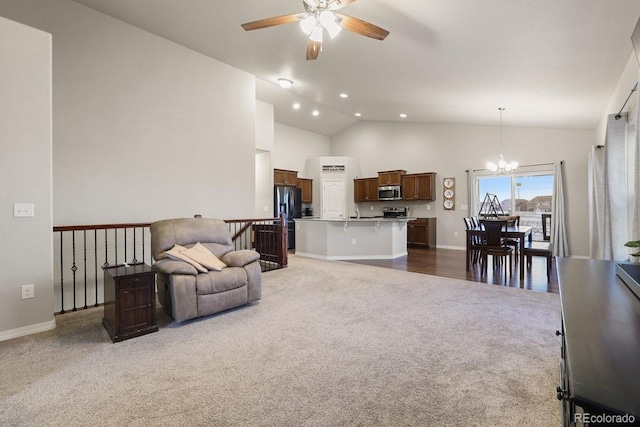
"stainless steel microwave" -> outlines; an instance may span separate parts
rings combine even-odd
[[[378,187],[378,200],[384,201],[395,200],[402,200],[402,196],[401,187],[396,185],[397,186],[382,186]]]

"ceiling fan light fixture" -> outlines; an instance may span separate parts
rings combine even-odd
[[[312,31],[310,36],[310,40],[318,43],[322,43],[323,39],[323,27],[319,25],[317,25]]]
[[[310,15],[306,18],[300,21],[300,25],[302,30],[305,34],[310,35],[314,29],[317,25],[317,21],[314,15]]]
[[[320,13],[318,20],[322,26],[326,29],[332,39],[334,38],[341,32],[342,28],[337,22],[337,17],[333,12],[328,10],[324,10],[324,11]]]
[[[342,28],[341,26],[334,22],[333,22],[329,25],[325,26],[325,28],[332,39],[334,38],[341,32]]]

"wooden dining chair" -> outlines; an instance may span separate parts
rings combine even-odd
[[[549,242],[543,242],[528,242],[525,246],[524,250],[524,254],[526,258],[526,263],[528,268],[531,268],[532,262],[532,256],[538,256],[546,258],[546,266],[547,280],[550,281],[551,277],[551,273],[553,253],[553,244]]]
[[[520,242],[518,238],[509,238],[505,239],[505,244],[512,246],[517,259]],[[520,217],[519,215],[517,216],[512,216],[507,220],[509,226],[514,226],[519,227]]]
[[[505,220],[481,220],[481,223],[485,230],[485,239],[483,239],[481,246],[481,262],[482,274],[487,273],[488,261],[488,256],[491,255],[492,257],[494,269],[504,264],[505,268],[505,276],[507,275],[507,265],[510,277],[512,274],[512,258],[513,248],[505,244],[501,233],[506,230],[508,222]]]
[[[480,236],[476,235],[473,235],[467,238],[471,239],[470,246],[470,250],[471,260],[472,264],[477,264],[480,258],[481,240]],[[467,230],[471,229],[476,228],[472,217],[465,217],[463,219]]]

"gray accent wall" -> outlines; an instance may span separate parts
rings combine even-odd
[[[0,17],[0,183],[0,235],[2,239],[0,254],[0,341],[17,336],[49,329],[55,327],[53,311],[52,210],[52,169],[51,165],[52,147],[52,78],[51,35],[46,33]],[[34,217],[18,218],[13,217],[13,205],[15,203],[32,203],[34,207]],[[22,300],[21,287],[28,284],[34,284],[34,298]]]
[[[0,15],[51,33],[53,37],[53,182],[55,225],[150,221],[166,218],[191,216],[196,213],[225,219],[250,217],[254,215],[255,157],[255,77],[247,73],[68,0],[32,0],[25,1],[0,1]]]

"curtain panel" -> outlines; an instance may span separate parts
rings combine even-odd
[[[624,244],[629,240],[628,221],[628,208],[627,197],[628,193],[626,159],[627,147],[627,115],[626,113],[617,121],[614,114],[609,115],[607,123],[606,140],[603,148],[594,147],[590,156],[590,223],[591,257],[596,259],[613,260],[627,260],[628,252]]]

